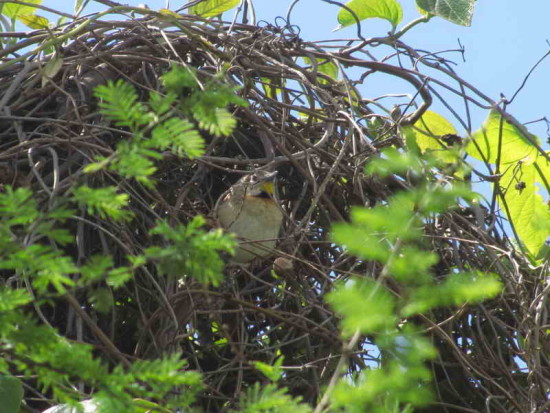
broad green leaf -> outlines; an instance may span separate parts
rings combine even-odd
[[[265,94],[269,97],[273,99],[277,98],[277,95],[281,93],[281,88],[276,85],[280,84],[280,80],[277,80],[266,77],[262,77],[260,80]]]
[[[23,388],[21,382],[16,378],[12,376],[0,375],[0,401],[1,411],[7,413],[11,412],[15,413],[19,411],[19,408],[22,400],[23,394]]]
[[[417,2],[416,7],[419,13],[425,16],[430,14],[429,12],[425,10],[421,7],[420,7]]]
[[[452,124],[444,117],[432,111],[426,111],[423,115],[415,124],[413,129],[415,134],[417,144],[423,153],[427,149],[441,150],[445,147],[444,143],[439,138],[447,134],[457,135],[458,133]]]
[[[536,175],[535,180],[542,185],[543,188],[550,192],[550,162],[543,156],[539,154],[539,155],[536,161],[536,167],[537,171]]]
[[[3,3],[2,14],[3,14],[13,19],[17,19],[23,16],[28,15],[32,15],[36,9],[35,7],[13,3]],[[41,4],[43,0],[26,0],[25,3],[36,4]]]
[[[394,28],[401,22],[403,15],[403,11],[401,5],[395,0],[352,0],[345,5],[354,12],[355,16],[344,8],[341,8],[337,17],[340,24],[337,29],[343,28],[357,23],[356,17],[360,21],[369,18],[381,18],[389,21]]]
[[[501,178],[499,182],[508,210],[506,211],[501,201],[502,208],[508,213],[508,219],[512,222],[517,233],[520,239],[530,253],[536,256],[544,244],[549,235],[547,228],[540,224],[542,219],[550,220],[550,211],[542,196],[538,192],[538,187],[536,183],[538,173],[533,163],[519,162],[509,167]]]
[[[476,0],[416,0],[417,6],[421,9],[430,14],[438,16],[458,25],[469,26],[471,25],[472,16]]]
[[[304,63],[312,65],[312,70],[316,69],[319,72],[325,74],[331,78],[337,81],[339,71],[338,67],[333,61],[329,60],[316,61],[316,65],[313,65],[312,59],[304,57]],[[328,82],[324,79],[320,78],[319,81],[322,84],[327,84]]]
[[[523,135],[515,126],[503,119],[499,113],[492,110],[481,128],[473,134],[471,140],[466,147],[466,152],[471,156],[477,159],[486,161],[493,164],[497,162],[499,153],[499,143],[500,145],[500,164],[507,164],[514,163],[521,160],[534,161],[537,156],[537,149]],[[533,139],[538,140],[535,136],[531,135]]]
[[[47,18],[38,15],[32,14],[28,14],[30,15],[23,15],[19,16],[19,20],[24,24],[29,27],[37,30],[47,28],[49,27],[49,22]]]
[[[199,15],[203,17],[211,17],[216,16],[237,6],[242,0],[206,0],[190,8],[190,14],[195,14]]]

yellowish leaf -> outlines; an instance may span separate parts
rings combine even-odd
[[[32,14],[28,15],[23,15],[19,16],[19,20],[24,24],[29,27],[37,30],[47,28],[49,27],[49,22],[47,18],[38,15]]]
[[[190,13],[199,15],[206,18],[216,16],[235,7],[240,4],[241,0],[205,0],[190,8]]]

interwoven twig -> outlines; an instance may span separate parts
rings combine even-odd
[[[127,254],[137,254],[152,243],[148,232],[160,217],[184,224],[196,214],[209,215],[219,195],[249,169],[269,165],[279,170],[282,207],[285,212],[285,225],[277,254],[293,261],[292,271],[274,279],[271,259],[246,268],[228,265],[225,283],[218,289],[206,288],[184,276],[178,281],[160,277],[151,266],[138,271],[133,282],[115,293],[119,304],[109,316],[94,314],[95,318],[73,316],[75,307],[94,312],[83,297],[66,312],[48,310],[41,316],[69,337],[93,343],[115,360],[122,354],[139,357],[154,357],[169,351],[181,350],[193,368],[202,372],[208,387],[202,399],[206,411],[222,411],[247,385],[262,378],[248,363],[254,360],[269,362],[280,352],[289,368],[283,384],[309,402],[315,401],[330,378],[342,350],[336,317],[322,298],[336,279],[346,280],[353,272],[377,279],[379,266],[354,259],[332,244],[327,235],[332,223],[348,219],[351,206],[372,206],[385,201],[390,194],[413,185],[403,176],[382,180],[364,175],[364,166],[386,146],[401,145],[397,124],[414,123],[431,104],[439,86],[463,97],[466,103],[489,107],[495,104],[450,72],[443,60],[433,59],[395,40],[392,44],[402,61],[410,60],[411,68],[395,64],[395,55],[375,61],[344,52],[346,44],[324,47],[303,41],[288,27],[257,27],[183,17],[177,20],[160,20],[152,14],[140,20],[75,22],[50,34],[39,31],[0,52],[0,183],[33,188],[44,210],[55,207],[55,200],[80,180],[93,185],[115,185],[130,197],[135,219],[127,225],[94,218],[81,211],[70,223],[78,242],[68,251],[79,264],[94,254],[110,254],[122,265]],[[548,287],[534,279],[547,269],[534,272],[510,248],[510,243],[494,225],[500,220],[481,207],[479,212],[464,208],[426,221],[426,237],[440,258],[433,277],[443,277],[455,269],[491,271],[500,275],[507,288],[501,297],[483,305],[441,310],[419,318],[441,353],[432,366],[441,410],[455,405],[478,412],[490,404],[490,411],[539,411],[549,384],[547,349],[541,348],[547,316]],[[151,90],[163,91],[158,77],[174,63],[196,67],[201,80],[225,69],[227,81],[243,86],[239,92],[250,104],[245,108],[233,108],[240,125],[229,139],[203,135],[209,147],[205,156],[194,161],[167,153],[158,166],[156,189],[147,188],[106,171],[86,176],[82,169],[98,155],[111,156],[117,143],[130,135],[105,123],[92,96],[93,87],[121,77],[137,88],[144,99]],[[381,104],[383,97],[358,98],[353,88],[368,83],[376,73],[408,81],[414,95],[405,116],[393,119]],[[63,62],[60,71],[42,85],[44,67],[50,58],[42,58],[45,42],[54,43]],[[329,60],[357,76],[337,81],[319,71],[319,64]],[[376,359],[365,350],[359,350],[352,356],[349,371],[362,370]],[[383,120],[375,139],[367,127],[367,120],[377,117]],[[438,69],[440,78],[420,73],[419,64]],[[383,44],[382,38],[363,42],[363,50]],[[516,355],[527,363],[527,372],[518,371]],[[227,339],[228,346],[214,346],[213,341]],[[366,349],[370,339],[365,337],[358,349]],[[212,321],[220,327],[217,333],[211,331]]]

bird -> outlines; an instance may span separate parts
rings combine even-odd
[[[282,225],[283,215],[281,208],[275,197],[275,179],[277,171],[258,170],[243,177],[220,196],[215,206],[215,217],[222,228],[237,235],[239,243],[234,256],[230,259],[231,263],[247,264],[256,258],[266,259],[273,255]]]

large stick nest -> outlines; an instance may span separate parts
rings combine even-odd
[[[70,43],[56,46],[64,62],[54,77],[43,84],[45,59],[30,51],[20,59],[12,56],[50,39],[48,33],[38,33],[2,52],[0,119],[0,161],[2,185],[31,187],[44,210],[51,208],[78,181],[94,186],[115,185],[130,197],[135,219],[127,225],[98,219],[81,210],[70,224],[76,239],[69,252],[80,265],[96,253],[110,255],[123,265],[128,254],[137,254],[154,242],[148,232],[160,217],[184,224],[197,214],[209,216],[218,197],[246,172],[266,165],[277,169],[281,203],[286,215],[277,255],[291,261],[292,269],[274,277],[272,257],[249,266],[227,266],[225,282],[218,288],[205,288],[182,273],[181,279],[165,279],[151,267],[141,269],[126,287],[113,292],[117,304],[108,315],[97,313],[83,295],[79,306],[94,317],[82,319],[66,302],[40,306],[40,315],[68,337],[95,344],[106,358],[117,359],[98,339],[97,329],[103,330],[119,351],[132,357],[155,357],[166,352],[181,351],[192,368],[203,372],[208,387],[201,397],[206,411],[221,411],[234,403],[239,392],[262,377],[248,362],[255,360],[271,363],[278,354],[284,355],[288,368],[283,385],[313,403],[332,375],[343,350],[336,317],[323,298],[337,280],[345,280],[353,273],[377,279],[380,269],[376,263],[358,261],[330,242],[328,231],[332,223],[349,220],[351,206],[373,206],[385,201],[389,195],[412,185],[407,176],[378,179],[364,175],[364,167],[385,146],[402,144],[396,132],[397,122],[414,122],[431,103],[428,77],[391,63],[352,57],[341,44],[333,54],[312,43],[303,42],[291,27],[257,26],[198,21],[186,16],[169,24],[152,17],[140,20],[93,21],[85,27],[72,25],[63,30],[74,30]],[[435,406],[435,411],[453,410],[452,404],[480,412],[489,403],[492,411],[525,411],[544,398],[544,384],[548,385],[547,357],[537,350],[533,332],[544,323],[530,305],[540,292],[535,281],[522,277],[526,265],[511,252],[508,240],[494,229],[486,231],[471,210],[459,209],[426,222],[426,245],[441,257],[432,274],[441,278],[457,267],[497,272],[507,285],[503,297],[481,306],[442,310],[419,319],[441,352],[433,363],[438,399],[448,404]],[[193,160],[168,153],[157,164],[156,189],[147,188],[106,171],[86,176],[82,169],[98,155],[108,157],[128,133],[107,123],[99,113],[92,89],[108,80],[124,79],[138,89],[144,100],[151,90],[163,92],[159,78],[173,64],[194,66],[203,79],[225,70],[227,81],[241,87],[239,93],[250,105],[231,109],[239,124],[230,138],[202,134],[208,144],[206,156]],[[375,99],[359,99],[353,87],[367,83],[378,72],[407,81],[417,93],[413,110],[403,117],[387,116]],[[350,362],[349,371],[358,371],[378,360],[367,336]],[[317,69],[326,60],[349,68],[358,80],[334,80]],[[381,118],[375,139],[366,126],[369,118]],[[417,60],[417,52],[401,44],[397,46],[404,57]],[[529,374],[520,372],[514,359],[519,355],[529,365]],[[519,347],[519,336],[529,338]]]

